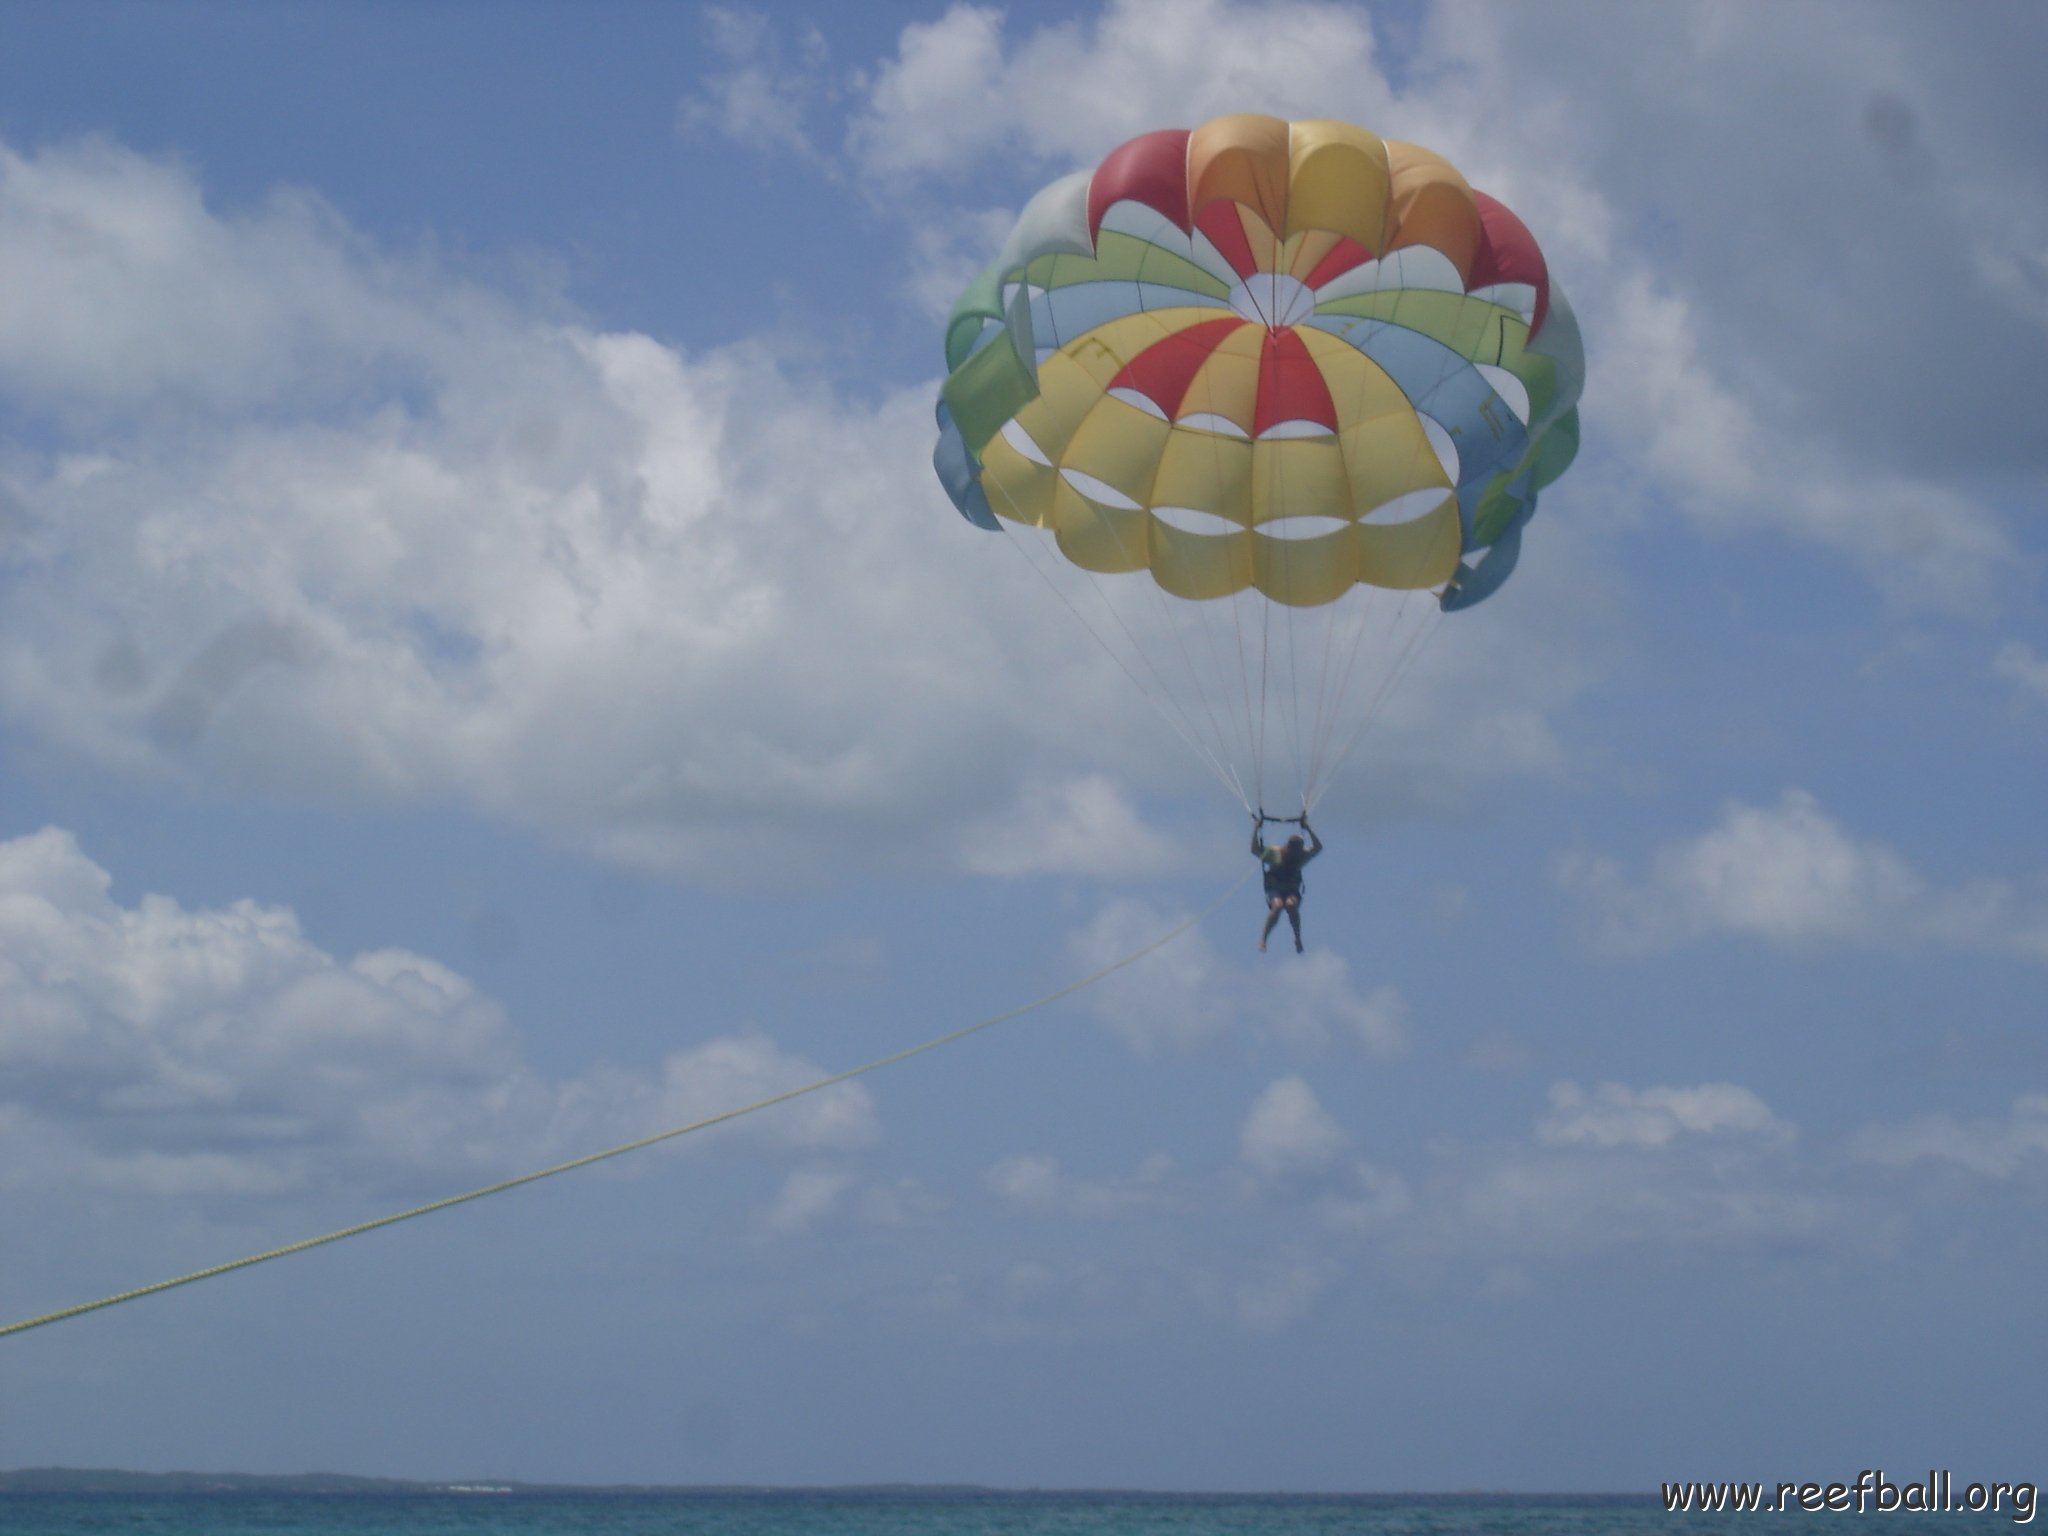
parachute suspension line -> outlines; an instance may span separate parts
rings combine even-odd
[[[1069,610],[1160,717],[1202,761],[1229,792],[1250,809],[1244,786],[1233,768],[1200,739],[1168,685],[1113,605],[1095,587],[1100,604],[1123,632],[1133,656],[1153,674],[1155,686],[1148,687],[1105,636],[1026,547],[1029,538],[1003,530],[1003,538]]]
[[[1187,631],[1189,624],[1198,623],[1200,619],[1183,614],[1182,610],[1193,606],[1166,593],[1152,577],[1148,568],[1140,574],[1153,595],[1153,600],[1161,615],[1160,622],[1172,632],[1195,695],[1209,721],[1220,755],[1227,759],[1229,755],[1229,735],[1218,719],[1204,679],[1206,669],[1198,664],[1190,649]],[[1208,628],[1203,624],[1202,631],[1207,638]]]
[[[1424,641],[1433,635],[1441,620],[1441,609],[1432,602],[1426,610],[1423,620],[1412,630],[1394,666],[1380,684],[1367,708],[1331,768],[1333,779],[1357,745],[1385,699],[1391,694]]]
[[[1333,763],[1330,753],[1367,645],[1368,636],[1378,620],[1382,632],[1371,642],[1374,656],[1388,655],[1393,637],[1414,600],[1415,591],[1390,589],[1361,584],[1353,586],[1343,601],[1354,601],[1355,614],[1345,616],[1351,628],[1348,643],[1338,648],[1338,632],[1346,624],[1334,619],[1325,633],[1326,648],[1322,685],[1327,690],[1332,666],[1331,651],[1342,658],[1337,687],[1326,703],[1319,695],[1306,796],[1312,802],[1320,798],[1349,750],[1349,744]],[[1398,669],[1390,668],[1382,672],[1383,683]]]
[[[1314,741],[1305,800],[1319,800],[1363,733],[1365,727],[1404,670],[1415,643],[1413,636],[1393,667],[1383,672],[1379,689],[1334,761],[1328,757],[1375,619],[1384,617],[1383,632],[1373,643],[1375,655],[1384,655],[1416,596],[1414,589],[1401,591],[1398,602],[1390,602],[1391,590],[1356,586],[1350,590],[1361,597],[1349,645],[1343,649],[1342,677],[1327,710],[1321,696],[1318,700]],[[1426,441],[1411,447],[1406,483],[1420,484],[1422,461],[1435,453]],[[1329,682],[1329,645],[1334,645],[1340,625],[1334,619],[1325,635],[1326,651],[1322,684]],[[1438,383],[1449,374],[1440,361]],[[1429,603],[1430,612],[1439,613],[1437,604]]]
[[[1215,702],[1209,707],[1220,750],[1229,758],[1233,775],[1243,782],[1239,769],[1246,756],[1240,745],[1249,739],[1240,713],[1241,701],[1230,687],[1229,638],[1224,629],[1220,603],[1175,602],[1171,610],[1171,621],[1180,632],[1192,631],[1188,643],[1203,652],[1198,665],[1194,655],[1186,658],[1207,703],[1212,688]]]
[[[1408,592],[1397,594],[1384,588],[1353,588],[1358,600],[1352,620],[1348,642],[1338,650],[1341,658],[1338,681],[1317,740],[1312,771],[1312,798],[1319,798],[1328,782],[1326,773],[1334,740],[1352,693],[1352,686],[1359,673],[1361,660],[1369,650],[1380,657],[1388,653],[1388,640],[1412,597]],[[1330,635],[1334,645],[1338,626],[1333,624]],[[1375,634],[1375,620],[1384,633]]]
[[[1340,612],[1342,605],[1350,601],[1360,608],[1366,606],[1365,597],[1355,586],[1332,605],[1323,632],[1322,654],[1317,670],[1316,700],[1311,733],[1307,770],[1304,776],[1303,795],[1305,803],[1314,797],[1320,786],[1321,770],[1331,726],[1329,712],[1333,703],[1330,686],[1337,653],[1336,639],[1350,616]]]
[[[1257,703],[1260,707],[1260,718],[1251,734],[1251,782],[1257,786],[1257,799],[1260,803],[1260,811],[1266,810],[1266,677],[1272,661],[1272,630],[1274,626],[1274,606],[1267,601],[1260,604],[1260,684],[1257,688]]]
[[[1246,755],[1233,749],[1250,738],[1232,709],[1233,700],[1228,685],[1227,655],[1215,610],[1198,602],[1175,598],[1153,581],[1153,600],[1179,643],[1191,686],[1202,701],[1214,728],[1220,754],[1233,761],[1233,774]],[[1206,653],[1201,665],[1191,653],[1189,631],[1194,629]],[[1147,506],[1158,506],[1158,463],[1146,498]],[[1211,677],[1223,718],[1219,720],[1211,695]],[[1212,442],[1210,450],[1213,467],[1217,450]]]
[[[1176,621],[1199,626],[1218,680],[1229,678],[1229,646],[1234,643],[1239,687],[1233,699],[1225,682],[1219,682],[1231,722],[1231,734],[1236,760],[1248,768],[1252,781],[1252,795],[1247,810],[1263,801],[1263,765],[1257,744],[1258,738],[1243,619],[1247,589],[1241,588],[1215,603],[1185,602],[1176,609]],[[1206,433],[1211,483],[1223,483],[1225,475],[1222,457],[1224,438],[1220,433]],[[1199,374],[1195,382],[1204,406],[1215,406],[1213,381]],[[1225,630],[1221,610],[1223,601],[1228,603],[1229,629]],[[1190,400],[1182,401],[1182,413],[1190,411]]]
[[[1235,633],[1243,709],[1243,738],[1247,744],[1247,758],[1252,764],[1255,781],[1259,778],[1256,755],[1249,750],[1253,737],[1253,695],[1244,616],[1247,599],[1244,590],[1230,595],[1232,625]]]
[[[1145,681],[1136,674],[1100,629],[1084,614],[1064,588],[1040,564],[1027,535],[1016,535],[1004,527],[1004,540],[1018,551],[1018,557],[1038,573],[1038,577],[1081,623],[1083,627],[1124,675],[1168,726],[1208,768],[1227,789],[1241,801],[1245,798],[1245,792],[1235,773],[1199,740],[1194,732],[1194,725],[1180,706],[1180,702],[1144,647],[1140,645],[1114,604],[1102,592],[1102,586],[1094,578],[1094,571],[1084,571],[1104,611],[1122,632],[1130,651],[1153,677],[1153,686],[1146,688]],[[1035,526],[1019,518],[1009,518],[1023,526]],[[1016,503],[1005,499],[1012,512],[1016,512]]]
[[[1114,522],[1098,514],[1099,524],[1109,533],[1133,579],[1142,578],[1160,628],[1172,635],[1189,689],[1208,721],[1214,747],[1212,760],[1227,765],[1231,758],[1231,735],[1219,721],[1204,676],[1205,669],[1197,665],[1189,647],[1187,626],[1196,620],[1187,616],[1188,604],[1169,595],[1152,575],[1149,549],[1134,551]],[[1226,770],[1240,801],[1249,809],[1240,777],[1232,764]],[[1133,646],[1144,652],[1126,626],[1125,631]],[[1101,579],[1089,572],[1098,592],[1102,592]],[[1176,705],[1187,718],[1186,706],[1176,698]],[[1115,611],[1115,605],[1103,594],[1104,605]],[[1155,672],[1159,671],[1147,655],[1147,662]],[[1155,500],[1148,492],[1147,506]]]
[[[1332,739],[1335,733],[1335,720],[1341,718],[1361,669],[1359,664],[1369,645],[1375,655],[1387,655],[1391,638],[1412,595],[1403,592],[1398,601],[1389,601],[1391,593],[1375,590],[1372,596],[1382,600],[1363,602],[1337,690],[1337,702],[1333,710]],[[1319,759],[1316,798],[1320,799],[1343,757],[1341,753],[1326,777]],[[1321,759],[1327,759],[1331,742],[1326,739],[1321,749]],[[1379,633],[1373,634],[1375,618],[1380,621]],[[1394,669],[1388,667],[1382,679]]]
[[[1291,602],[1286,605],[1286,629],[1288,654],[1287,677],[1289,690],[1290,746],[1296,785],[1300,792],[1302,813],[1306,813],[1308,782],[1305,770],[1300,689],[1300,662],[1297,649],[1297,606]],[[1293,582],[1294,538],[1282,539],[1282,565],[1290,592]],[[1280,514],[1284,519],[1288,512],[1284,483],[1280,492]]]
[[[1161,949],[1220,909],[1251,876],[1248,871],[1199,911],[1127,955],[1030,1002],[843,1071],[738,1107],[545,1168],[405,1210],[179,1276],[1,1326],[0,1338],[74,1318],[435,1213],[622,1156],[788,1102],[937,1049],[1028,1014],[1081,991]]]
[[[1189,606],[1170,596],[1151,575],[1149,550],[1141,561],[1113,523],[1105,518],[1100,521],[1115,542],[1132,579],[1142,581],[1157,615],[1156,623],[1172,636],[1192,693],[1207,717],[1215,740],[1215,760],[1227,763],[1229,758],[1229,738],[1218,721],[1203,678],[1203,669],[1197,665],[1190,651],[1182,610]],[[1241,782],[1232,767],[1226,770],[1242,804],[1246,799]],[[1114,608],[1104,596],[1105,605]]]
[[[1340,613],[1334,611],[1325,633],[1325,655],[1319,679],[1319,696],[1309,770],[1309,797],[1312,801],[1322,793],[1334,738],[1343,720],[1352,680],[1366,651],[1375,620],[1380,619],[1394,606],[1394,594],[1388,590],[1357,583],[1339,601],[1349,607]]]
[[[1411,600],[1411,593],[1403,592],[1397,596],[1387,589],[1366,588],[1358,593],[1361,599],[1333,705],[1329,732],[1318,748],[1315,795],[1319,797],[1328,781],[1323,772],[1336,727],[1351,696],[1352,687],[1360,671],[1360,662],[1370,646],[1373,655],[1384,656],[1391,652],[1390,640]],[[1379,620],[1379,633],[1374,633],[1374,620]]]

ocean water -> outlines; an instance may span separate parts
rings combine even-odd
[[[1710,1533],[1799,1522],[1801,1515],[1667,1514],[1658,1499],[1588,1499],[1467,1496],[1422,1497],[1204,1496],[1114,1494],[705,1492],[684,1494],[589,1494],[283,1495],[263,1493],[149,1495],[81,1494],[0,1494],[0,1532],[7,1536],[82,1536],[86,1533],[131,1533],[144,1536],[572,1536],[579,1532],[619,1536],[1639,1536]],[[2009,1516],[1958,1520],[1953,1516],[1874,1512],[1862,1517],[1832,1513],[1809,1518],[1826,1529],[1872,1522],[1888,1536],[1919,1536],[1939,1526],[1960,1534],[2013,1524]]]

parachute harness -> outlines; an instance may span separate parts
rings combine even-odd
[[[843,1071],[741,1106],[542,1169],[422,1205],[172,1278],[1,1326],[0,1339],[202,1281],[495,1195],[716,1126],[825,1089],[959,1041],[1074,995],[1161,949],[1220,909],[1249,878],[1249,873],[1235,881],[1205,907],[1127,955],[1030,1002]]]

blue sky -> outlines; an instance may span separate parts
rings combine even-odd
[[[1546,498],[1509,586],[1443,625],[1325,804],[1304,957],[1254,954],[1257,894],[1085,996],[904,1067],[627,1161],[6,1342],[0,1463],[680,1482],[946,1481],[1244,1489],[1639,1489],[1675,1477],[1852,1478],[1863,1466],[2038,1477],[2048,1154],[2048,645],[2038,398],[2048,306],[2048,123],[2032,76],[2048,24],[2033,7],[1161,4],[1029,8],[15,4],[0,8],[0,1221],[0,1314],[18,1319],[543,1166],[868,1059],[1050,991],[1205,907],[1246,871],[1242,818],[1028,574],[954,514],[928,468],[944,311],[1033,190],[1138,132],[1237,110],[1339,117],[1441,149],[1537,232],[1588,338],[1583,456]]]

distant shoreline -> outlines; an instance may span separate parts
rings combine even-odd
[[[1325,1492],[1011,1488],[966,1484],[891,1483],[836,1485],[599,1484],[539,1483],[485,1477],[421,1480],[330,1474],[165,1473],[43,1467],[0,1472],[0,1496],[40,1494],[390,1496],[659,1497],[722,1500],[1037,1500],[1223,1501],[1420,1503],[1629,1504],[1658,1502],[1650,1493],[1521,1493],[1498,1491]]]

